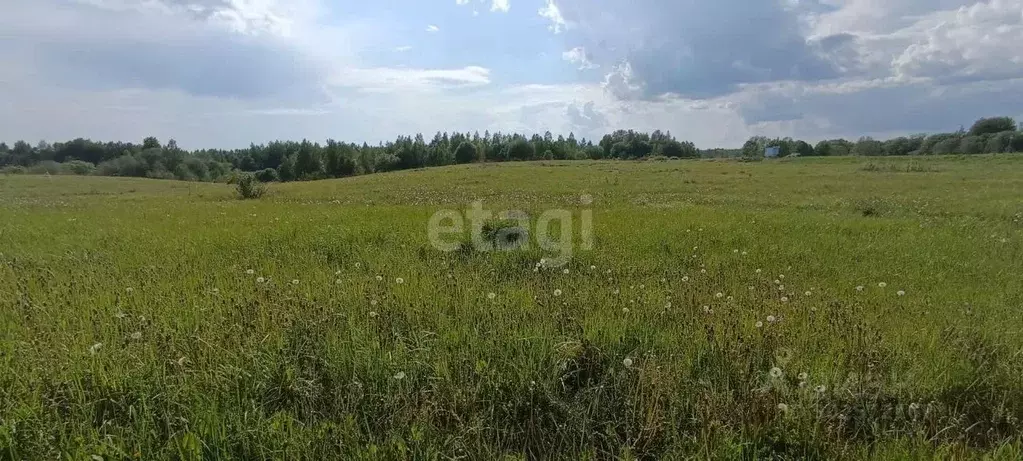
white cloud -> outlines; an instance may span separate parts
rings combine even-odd
[[[584,47],[576,47],[562,53],[562,59],[575,65],[581,70],[596,69],[598,66],[591,62]]]
[[[438,26],[434,25],[431,24],[426,27],[426,32],[433,33],[435,33],[439,31],[440,30]]]
[[[507,13],[510,9],[510,0],[492,0],[491,11]]]
[[[568,24],[565,20],[554,0],[546,0],[546,5],[537,12],[542,17],[550,21],[549,29],[556,34],[559,34],[568,28]]]
[[[399,52],[406,52],[411,50],[413,48],[410,46],[406,45],[404,46],[399,46],[394,48],[394,51]]]
[[[390,68],[353,68],[343,69],[327,81],[329,85],[341,88],[351,88],[366,92],[434,91],[444,89],[476,87],[490,84],[490,69],[475,66],[471,66],[460,69],[437,70],[433,69]]]

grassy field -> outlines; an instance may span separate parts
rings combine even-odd
[[[1020,459],[1023,450],[1023,155],[909,159],[797,159],[777,161],[561,162],[461,166],[315,182],[276,184],[262,200],[238,200],[230,185],[93,177],[0,176],[0,459],[758,459],[971,458]],[[465,210],[474,199],[490,210],[519,209],[536,216],[551,208],[593,213],[594,249],[578,251],[564,268],[536,267],[547,254],[539,249],[511,252],[437,251],[428,242],[427,221],[439,209]]]

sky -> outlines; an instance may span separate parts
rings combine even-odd
[[[817,140],[952,131],[983,116],[1023,115],[1023,0],[159,0],[5,0],[0,7],[0,140],[58,141],[76,138],[137,141],[147,136],[176,140],[184,148],[232,148],[279,139],[337,140],[375,143],[408,134],[444,131],[551,133],[596,139],[614,129],[665,130],[702,148],[739,146],[752,135]]]

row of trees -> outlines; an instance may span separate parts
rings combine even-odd
[[[747,141],[740,152],[743,157],[760,157],[767,147],[779,147],[779,156],[783,157],[792,155],[807,156],[890,156],[923,155],[969,154],[1023,152],[1023,132],[1012,117],[981,118],[968,131],[964,129],[951,133],[941,133],[929,135],[921,134],[882,141],[869,137],[863,137],[854,142],[842,139],[824,140],[813,146],[806,142],[789,138],[771,139],[764,137],[754,137]]]
[[[866,137],[854,142],[842,139],[826,140],[813,145],[801,140],[753,137],[740,149],[714,149],[700,152],[691,142],[677,140],[668,132],[643,133],[630,130],[619,130],[605,136],[597,143],[571,135],[554,137],[550,132],[529,137],[516,134],[488,133],[437,133],[428,143],[422,135],[398,137],[395,141],[374,146],[329,140],[324,144],[308,141],[277,141],[241,149],[184,151],[172,139],[163,145],[154,137],[145,138],[141,144],[118,142],[101,143],[84,139],[52,144],[41,142],[33,146],[21,140],[12,146],[0,142],[0,171],[60,174],[90,174],[188,180],[219,180],[237,171],[256,172],[261,181],[285,181],[342,177],[386,171],[478,162],[544,160],[679,158],[718,157],[762,157],[766,147],[779,147],[780,156],[908,155],[1023,152],[1023,134],[1011,117],[980,119],[969,131],[904,137],[881,141]]]

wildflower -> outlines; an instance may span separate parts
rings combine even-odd
[[[905,296],[906,292],[902,290],[901,290],[897,292],[897,295],[901,297],[901,296]]]
[[[142,333],[137,331],[131,334],[131,339],[136,340],[140,340],[142,337]]]
[[[800,381],[805,381],[808,379],[808,375],[806,372],[802,372],[798,374],[797,377]]]
[[[125,289],[127,293],[131,293],[135,290],[131,287],[128,287]]]
[[[622,311],[623,313],[628,314],[630,311],[630,309],[626,307],[627,308],[623,308]]]
[[[885,282],[881,282],[877,285],[881,288],[885,288],[887,287],[887,283]]]
[[[701,269],[701,273],[704,274],[708,273],[707,272],[707,270],[705,269]]]
[[[783,291],[785,290],[785,286],[783,285],[779,285],[778,288],[779,291]]]
[[[779,379],[783,377],[783,372],[780,368],[776,367],[773,367],[769,372],[771,377],[775,379]]]
[[[291,281],[292,285],[298,285],[300,283],[298,279],[295,279]]]
[[[822,385],[818,385],[814,389],[816,393],[821,394],[825,393],[827,389],[826,386]]]
[[[757,321],[755,324],[756,328],[762,328],[764,324],[763,323],[762,321]]]
[[[590,268],[591,272],[593,270],[595,270],[598,268],[595,265],[591,265]]]
[[[400,285],[405,283],[405,281],[403,278],[399,277],[397,278],[396,278],[395,282]]]
[[[713,312],[710,306],[704,305],[703,307],[703,311],[708,314],[710,314]]]
[[[566,267],[563,271],[563,274],[568,275],[570,272],[571,271],[567,268]]]
[[[728,301],[729,301],[729,302],[734,300],[734,297],[733,296],[729,296],[725,299]]]
[[[667,302],[665,306],[666,309],[670,309],[672,307],[672,303],[671,302]]]
[[[632,359],[627,357],[623,361],[623,365],[626,367],[630,367],[633,365],[633,361]]]
[[[783,403],[779,403],[777,406],[777,409],[782,412],[788,412],[789,408],[787,404]]]
[[[719,292],[717,293],[716,293],[715,297],[719,299],[724,297],[724,294],[720,292]]]
[[[97,343],[89,347],[89,352],[94,355],[98,353],[101,348],[103,347],[103,343]]]
[[[920,406],[918,403],[914,402],[909,405],[909,409],[911,412],[915,412],[919,410]]]
[[[378,315],[378,313],[374,311],[372,311],[368,313],[371,318],[376,318]]]
[[[645,289],[645,284],[641,284],[640,286],[639,284],[639,288],[642,289],[640,290]]]
[[[378,275],[374,278],[378,281],[383,281],[383,277],[380,275]]]
[[[857,286],[856,289],[856,291],[861,292],[866,288],[863,286]]]
[[[762,270],[760,269],[756,269],[755,273],[760,274],[762,273]]]
[[[689,277],[687,276],[683,276],[682,279],[683,282],[687,282],[689,281]]]
[[[555,297],[558,297],[562,295],[562,290],[560,289],[555,289],[553,293]]]
[[[359,262],[357,262],[353,265],[357,268],[360,268],[361,267],[361,263]]]
[[[246,274],[250,275],[254,275],[255,273],[256,272],[252,269],[248,269],[247,271],[246,269]]]
[[[257,283],[263,283],[267,280],[263,277],[258,277],[256,280]]]
[[[812,292],[810,291],[808,291],[804,293],[806,297],[807,296],[812,296]]]
[[[773,323],[777,320],[775,316],[771,315],[768,315],[766,319],[769,323]]]
[[[496,297],[496,293],[490,292],[489,294],[488,292],[487,298],[490,300],[494,300]]]
[[[743,251],[742,250],[741,255],[744,256],[748,255],[748,252],[747,251]]]
[[[396,380],[401,380],[405,378],[406,376],[404,372],[400,372],[400,371],[394,375],[393,378]]]
[[[370,301],[370,303],[372,306],[376,306],[378,304],[378,300],[374,299]]]
[[[780,301],[784,303],[789,301],[789,298],[785,296],[783,296]]]
[[[780,280],[781,279],[783,279],[786,277],[784,276],[786,275],[783,274],[779,275]],[[791,269],[791,268],[792,267],[788,268]]]
[[[777,279],[773,281],[775,285],[780,285],[781,283],[781,281]]]

